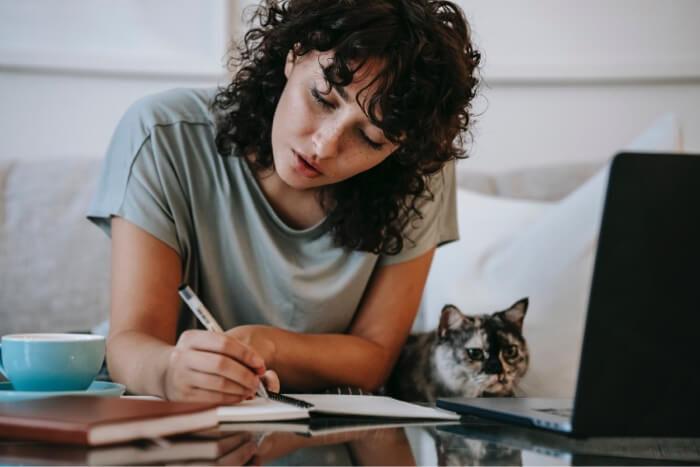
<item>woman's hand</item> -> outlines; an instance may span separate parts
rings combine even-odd
[[[264,359],[265,365],[268,368],[273,365],[275,350],[275,345],[273,340],[268,337],[269,332],[265,332],[271,327],[262,325],[243,325],[229,329],[225,334],[234,338],[238,341],[257,352]],[[263,383],[268,390],[275,392],[280,392],[280,381],[277,373],[273,370],[267,370],[262,376]]]
[[[176,335],[181,301],[176,289],[183,283],[181,258],[173,248],[136,225],[120,217],[113,217],[112,222],[112,291],[110,309],[110,332],[107,344],[107,358],[111,375],[115,381],[125,384],[130,393],[149,394],[173,400],[202,400],[223,403],[237,403],[253,395],[261,380],[272,390],[279,390],[279,379],[275,373],[266,373],[274,346],[251,344],[246,328],[257,328],[263,326],[242,326],[240,336],[233,333],[229,335],[197,330],[186,331],[178,339]]]
[[[263,383],[266,389],[273,392],[280,393],[280,382],[279,378],[277,374],[274,370],[267,370],[262,377]]]
[[[279,380],[274,372],[266,371],[265,362],[259,353],[231,334],[221,334],[199,330],[189,330],[182,333],[176,344],[171,350],[165,375],[163,392],[168,400],[188,400],[209,401],[225,403],[237,403],[254,396],[261,379],[270,387],[275,385],[279,391]]]
[[[273,367],[276,347],[274,341],[270,338],[270,334],[271,327],[262,325],[243,325],[229,329],[225,334],[234,338],[238,341],[257,352],[264,360],[266,368]],[[276,372],[272,370],[268,370],[263,376],[263,382],[266,388],[274,392],[280,392],[280,381]]]
[[[257,454],[258,448],[253,436],[250,432],[237,432],[226,438],[219,439],[218,441],[221,451],[226,453],[214,461],[213,465],[226,465],[230,466],[245,465],[262,465]]]

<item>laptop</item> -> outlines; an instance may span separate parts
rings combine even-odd
[[[543,428],[576,436],[700,436],[700,155],[621,153],[614,157],[611,163],[592,278],[574,399],[504,398],[442,398],[437,400],[437,406],[448,410]]]

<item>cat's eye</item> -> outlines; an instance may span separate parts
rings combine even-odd
[[[476,360],[480,361],[484,359],[484,355],[483,350],[476,348],[468,348],[467,350],[467,354],[471,360]]]
[[[518,350],[517,346],[513,345],[510,345],[505,347],[502,351],[503,357],[506,358],[510,359],[516,357],[518,354]]]

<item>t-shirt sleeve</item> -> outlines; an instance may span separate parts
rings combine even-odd
[[[404,262],[418,257],[433,248],[459,239],[457,216],[457,205],[455,165],[454,161],[450,161],[438,172],[431,176],[429,185],[433,194],[432,198],[422,198],[418,201],[417,206],[421,213],[422,217],[414,220],[407,225],[404,231],[404,243],[403,248],[397,255],[382,255],[379,260],[379,265],[386,265]]]
[[[183,245],[179,242],[173,211],[181,201],[182,194],[178,187],[178,179],[175,168],[167,154],[163,154],[153,142],[153,127],[149,125],[147,102],[139,101],[128,110],[118,125],[108,148],[94,194],[88,209],[87,217],[111,237],[111,216],[119,216],[136,225],[167,244],[182,256]]]

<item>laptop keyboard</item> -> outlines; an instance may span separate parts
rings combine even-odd
[[[571,408],[546,408],[544,409],[537,409],[535,410],[539,411],[560,416],[568,418],[571,418],[573,411]]]

